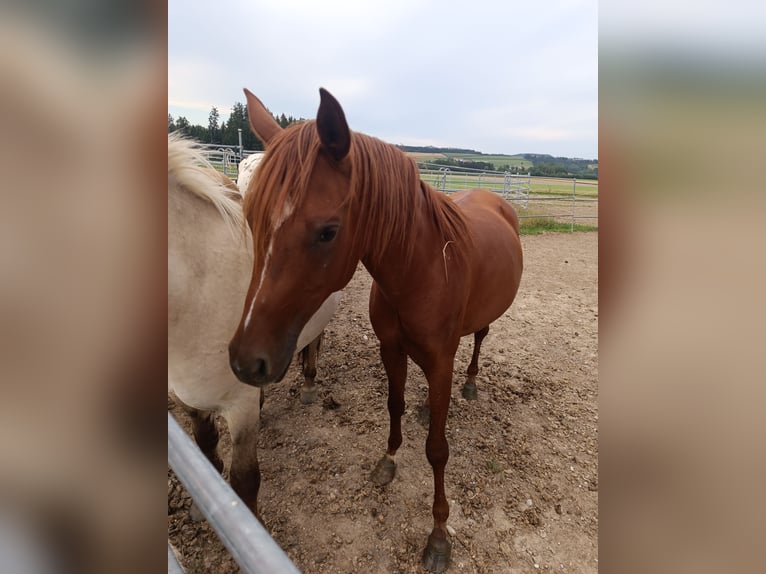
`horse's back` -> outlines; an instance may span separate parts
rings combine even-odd
[[[451,196],[452,201],[457,204],[466,215],[479,221],[488,217],[488,214],[493,213],[497,214],[511,226],[517,237],[519,234],[519,221],[518,216],[511,204],[496,194],[484,189],[471,189],[458,192]]]
[[[262,159],[264,154],[262,153],[256,153],[245,157],[240,163],[238,167],[237,185],[242,195],[245,195],[250,182],[258,165]]]
[[[242,194],[236,183],[223,173],[217,170],[213,169],[212,176],[219,181],[219,183],[229,190],[231,193],[227,196],[236,201],[241,201]]]
[[[470,282],[470,293],[465,315],[463,334],[469,334],[486,326],[500,316],[511,304],[519,287],[523,266],[523,258],[519,232],[519,219],[513,207],[498,195],[483,189],[475,189],[460,192],[451,196],[465,217],[471,232],[471,256],[468,261]]]

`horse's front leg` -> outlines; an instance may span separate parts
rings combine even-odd
[[[192,430],[195,441],[203,453],[220,474],[223,469],[223,463],[217,451],[219,439],[219,433],[215,423],[215,418],[214,413],[207,411],[202,411],[188,406],[179,401],[176,401],[190,417],[192,425]]]
[[[404,394],[407,372],[407,355],[397,343],[385,343],[381,340],[381,356],[388,379],[388,409],[390,420],[390,429],[386,454],[380,460],[371,474],[371,481],[380,486],[390,483],[394,477],[396,469],[395,455],[402,442],[401,420],[405,407]]]
[[[237,402],[231,409],[224,413],[230,431],[232,442],[232,450],[229,479],[232,488],[256,516],[260,520],[257,508],[257,500],[261,479],[257,454],[257,441],[260,417],[260,394],[259,389],[249,388],[249,397],[239,397]]]
[[[447,530],[447,520],[450,513],[444,486],[444,474],[449,455],[449,446],[445,434],[452,382],[453,360],[449,358],[440,360],[433,368],[425,370],[429,386],[429,399],[431,414],[426,445],[427,458],[432,467],[434,479],[434,497],[433,508],[434,526],[422,556],[423,566],[430,572],[443,572],[449,564],[451,553],[451,544]]]

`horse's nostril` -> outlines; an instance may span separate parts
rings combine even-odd
[[[238,360],[236,358],[232,358],[230,361],[230,366],[232,370],[237,377],[241,379],[242,372],[241,367]]]
[[[258,358],[254,361],[253,368],[253,374],[256,379],[262,379],[266,378],[269,372],[269,368],[268,361],[263,358]]]

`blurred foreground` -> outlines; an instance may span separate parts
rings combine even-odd
[[[5,2],[0,16],[0,434],[0,572],[155,572],[166,568],[165,488],[166,204],[164,198],[166,92],[164,7],[152,18],[133,3],[72,2]],[[600,345],[600,566],[604,572],[765,572],[762,553],[764,496],[760,487],[766,466],[764,445],[766,286],[763,165],[766,47],[761,33],[764,11],[751,17],[730,4],[699,10],[687,3],[621,6],[606,1],[600,11]]]
[[[706,5],[704,11],[688,3],[630,6],[609,2],[600,6],[600,234],[600,405],[600,566],[607,572],[687,572],[702,573],[764,571],[762,512],[766,508],[761,484],[766,466],[764,443],[764,347],[766,323],[766,258],[764,254],[766,219],[763,173],[766,87],[766,43],[754,24],[764,17],[740,12],[735,5]]]
[[[166,325],[166,204],[163,197],[164,125],[166,91],[164,13],[155,21],[133,4],[93,2],[10,2],[0,8],[0,304],[0,572],[147,572],[165,569],[166,555],[162,476],[166,473],[164,416]]]

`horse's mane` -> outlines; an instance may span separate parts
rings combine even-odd
[[[374,262],[382,256],[390,244],[395,243],[404,247],[405,259],[409,259],[414,247],[414,241],[407,241],[407,237],[424,205],[426,213],[430,213],[446,245],[451,243],[456,253],[463,255],[471,240],[471,236],[462,213],[448,197],[434,190],[420,180],[418,168],[414,161],[397,148],[376,138],[352,131],[349,158],[351,166],[349,209],[355,202],[359,221],[355,241],[362,246],[362,251]],[[288,127],[273,137],[251,185],[251,192],[244,198],[244,212],[254,232],[255,253],[264,255],[274,225],[289,206],[299,206],[310,191],[308,184],[321,146],[315,120],[313,120]]]
[[[242,199],[235,184],[224,175],[218,172],[205,157],[197,143],[174,132],[168,135],[168,165],[169,191],[171,178],[175,179],[179,188],[213,205],[235,233],[240,233],[244,223],[244,215],[242,209]]]

